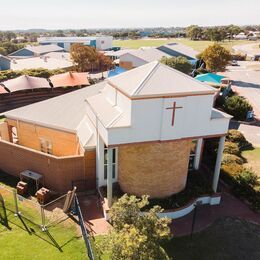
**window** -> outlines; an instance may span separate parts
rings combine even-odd
[[[51,141],[43,138],[40,138],[40,148],[41,152],[47,153],[48,154],[52,154],[52,145]]]
[[[190,170],[194,169],[194,164],[196,153],[197,140],[193,140],[191,144],[190,156],[189,161],[189,168]]]
[[[117,164],[117,150],[118,149],[114,148],[112,150],[112,178],[114,179],[116,178]],[[104,177],[105,181],[107,179],[108,163],[108,150],[109,149],[105,148],[104,153]]]

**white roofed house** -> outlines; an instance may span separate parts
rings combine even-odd
[[[14,58],[18,59],[25,58],[38,57],[45,54],[52,52],[62,52],[66,51],[62,48],[56,45],[52,45],[34,46],[29,45],[8,55],[10,58]]]
[[[121,55],[120,58],[119,66],[125,69],[129,69],[136,68],[143,65],[153,61],[159,61],[164,57],[171,57],[171,56],[155,48],[151,47],[152,48],[141,48],[137,50],[130,50]]]
[[[112,182],[118,182],[123,192],[139,196],[146,194],[154,198],[163,198],[182,191],[186,185],[190,156],[191,142],[196,142],[196,152],[194,164],[194,168],[199,168],[203,139],[216,137],[220,139],[212,189],[217,192],[218,180],[225,136],[227,134],[230,116],[213,108],[215,89],[167,66],[154,61],[109,79],[101,83],[58,97],[5,113],[6,119],[5,125],[8,132],[15,126],[18,131],[18,144],[11,144],[12,140],[0,140],[0,168],[15,175],[26,167],[42,173],[45,177],[46,185],[59,191],[63,191],[70,187],[72,181],[83,179],[87,182],[95,182],[96,187],[107,186],[107,195],[109,207],[112,202]],[[25,160],[29,149],[32,157],[37,156],[37,163]],[[5,161],[9,158],[20,162],[12,166]],[[19,149],[19,157],[23,153],[23,163],[16,154]],[[30,131],[30,140],[26,137]],[[46,155],[46,146],[48,151]]]
[[[189,47],[182,44],[176,43],[168,43],[170,44],[163,45],[156,48],[152,47],[145,48],[141,48],[137,50],[131,50],[127,51],[121,55],[120,54],[119,60],[120,58],[120,67],[127,69],[130,69],[138,67],[150,62],[155,61],[159,61],[164,57],[170,58],[171,57],[176,57],[181,56],[187,58],[190,63],[193,64],[197,61],[196,55],[197,57],[198,52]]]

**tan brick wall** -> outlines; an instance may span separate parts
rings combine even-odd
[[[127,70],[129,70],[133,68],[133,66],[132,62],[122,61],[120,61],[119,66]]]
[[[96,185],[96,150],[92,150],[90,151],[86,151],[85,154],[85,169],[87,181],[88,181],[87,186],[90,189],[95,189]]]
[[[2,122],[1,124],[0,122],[0,141],[1,139],[4,140],[9,141],[9,137],[8,126],[6,122]]]
[[[165,142],[137,144],[123,145],[118,147],[118,180],[122,190],[125,192],[139,196],[142,195],[148,195],[159,198],[166,197],[179,192],[185,188],[187,177],[191,140],[181,140],[179,141]]]
[[[45,187],[49,188],[52,190],[62,193],[67,192],[72,187],[72,181],[86,180],[88,184],[86,189],[95,189],[96,172],[95,151],[86,151],[85,155],[64,157],[57,157],[49,155],[27,148],[4,141],[0,141],[0,169],[9,174],[19,177],[20,172],[28,169],[34,171],[43,175]]]
[[[78,139],[76,134],[44,127],[19,121],[19,122],[13,120],[7,119],[8,124],[17,128],[17,132],[19,143],[20,145],[40,151],[40,138],[43,138],[52,142],[53,155],[58,156],[65,156],[76,155],[80,154],[80,147]]]

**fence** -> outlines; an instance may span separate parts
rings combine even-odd
[[[68,218],[67,214],[70,210],[70,205],[72,204],[73,198],[75,191],[71,191],[66,194],[59,197],[44,205],[39,204],[35,198],[28,199],[17,194],[16,189],[10,189],[0,186],[0,194],[3,199],[2,203],[0,203],[0,213],[6,211],[7,215],[14,214],[25,218],[36,225],[42,228],[43,231],[47,230],[49,227],[54,226]]]
[[[90,260],[95,260],[93,252],[91,245],[91,243],[88,232],[85,225],[81,210],[80,205],[76,194],[74,197],[74,202],[75,212],[78,217],[80,226],[81,228],[82,235],[84,239],[87,250],[87,253]]]

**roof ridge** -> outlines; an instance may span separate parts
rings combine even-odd
[[[155,67],[154,65],[151,70],[149,72],[147,76],[143,79],[139,85],[131,94],[132,96],[136,95],[140,92],[143,87],[146,81],[147,82],[153,74],[156,69],[160,63],[157,61],[152,62],[155,63]]]
[[[169,66],[162,63],[160,63],[161,65],[162,66],[177,73],[177,74],[181,75],[186,78],[205,86],[206,87],[211,89],[211,87],[214,91],[214,88],[207,84],[203,82],[199,81],[192,77],[180,71]]]

